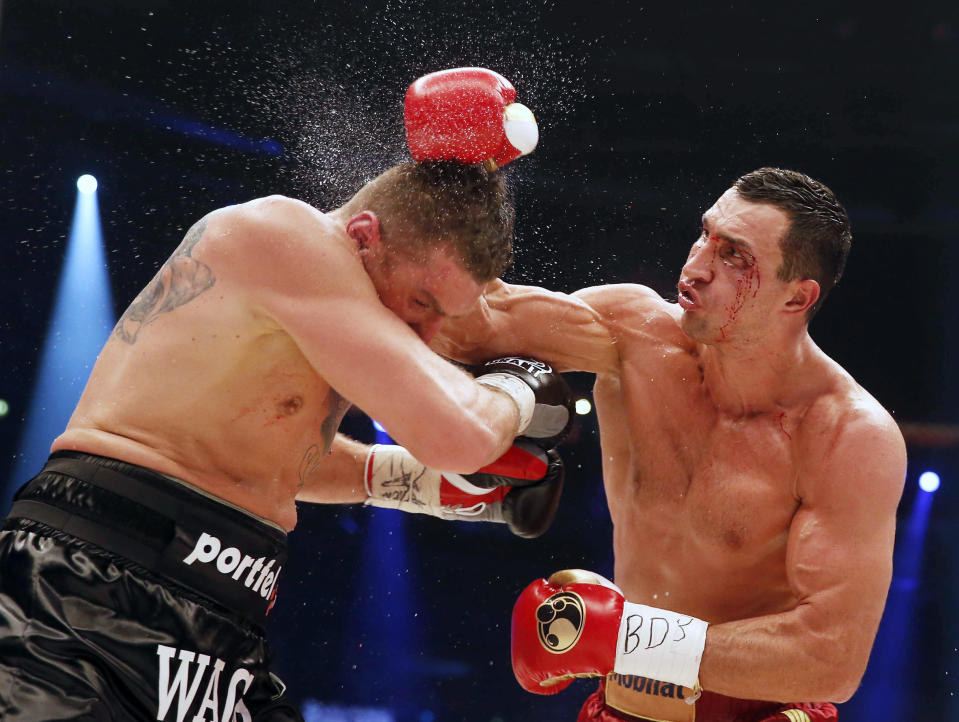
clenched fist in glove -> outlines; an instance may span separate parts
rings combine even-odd
[[[486,68],[464,67],[435,72],[417,79],[408,89],[405,100],[404,117],[408,144],[414,160],[454,160],[469,164],[491,161],[496,166],[502,166],[520,156],[530,153],[538,143],[538,129],[532,112],[525,106],[516,102],[517,91],[506,78]]]
[[[452,474],[427,468],[400,446],[388,445],[374,445],[368,454],[365,469],[367,504],[415,513],[424,513],[446,519],[473,521],[491,521],[505,523],[514,534],[527,538],[538,537],[548,529],[555,515],[563,488],[564,472],[562,461],[554,450],[546,451],[528,441],[519,438],[502,457],[472,474]]]
[[[707,623],[691,616],[629,602],[615,584],[597,574],[581,570],[563,570],[546,579],[536,580],[526,588],[515,603],[512,620],[512,664],[517,681],[528,691],[540,694],[552,694],[563,689],[578,677],[603,676],[611,672],[640,676],[693,688],[698,687],[698,670],[705,643]]]
[[[520,435],[532,440],[545,449],[553,448],[565,439],[572,424],[573,403],[570,390],[562,375],[545,362],[522,356],[510,356],[491,360],[469,369],[480,383],[508,393],[517,401],[521,416]]]

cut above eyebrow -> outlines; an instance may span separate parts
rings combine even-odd
[[[710,234],[732,245],[737,246],[746,250],[752,254],[754,253],[752,245],[749,241],[744,239],[735,237],[721,232],[711,232]],[[702,226],[704,230],[707,228],[707,218],[705,212],[702,217]]]

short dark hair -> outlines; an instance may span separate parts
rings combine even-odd
[[[510,189],[501,170],[491,171],[482,164],[470,165],[453,161],[410,161],[394,166],[363,187],[345,206],[351,211],[370,210],[378,215],[383,242],[399,251],[415,254],[445,245],[451,247],[471,276],[480,282],[486,282],[502,274],[511,263],[515,212]]]
[[[827,186],[800,172],[776,168],[764,167],[746,174],[736,180],[733,187],[741,197],[748,201],[771,204],[785,212],[791,224],[780,242],[783,259],[776,276],[783,281],[810,278],[817,281],[820,287],[820,295],[815,304],[809,309],[807,318],[811,318],[821,306],[827,294],[841,278],[851,245],[852,235],[847,212]]]

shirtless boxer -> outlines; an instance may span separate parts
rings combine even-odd
[[[513,212],[502,174],[481,164],[439,161],[399,164],[365,186],[342,207],[326,214],[295,200],[274,196],[214,211],[198,222],[120,319],[99,357],[66,431],[55,440],[45,469],[20,489],[0,536],[0,716],[5,720],[302,720],[269,670],[270,653],[263,631],[286,553],[286,532],[296,524],[296,501],[377,503],[407,508],[378,475],[351,474],[360,460],[408,464],[413,456],[438,470],[482,473],[464,477],[419,469],[424,484],[434,484],[433,514],[455,517],[463,502],[450,501],[451,490],[474,500],[481,517],[508,522],[517,534],[534,535],[549,521],[562,480],[556,457],[510,444],[519,433],[543,441],[566,426],[562,378],[539,365],[534,373],[506,362],[484,370],[476,380],[427,348],[445,318],[464,314],[475,304],[486,282],[501,273],[511,256]],[[374,417],[409,451],[392,447],[377,455],[335,431],[350,402]],[[502,468],[494,466],[501,454],[512,460]]]
[[[766,168],[744,175],[704,213],[700,233],[679,276],[677,304],[640,285],[607,285],[567,295],[501,283],[489,286],[477,311],[448,325],[433,346],[449,356],[468,360],[507,351],[533,354],[563,369],[596,372],[595,399],[600,429],[605,489],[614,526],[615,584],[577,570],[533,583],[517,601],[513,621],[513,660],[516,677],[528,691],[555,693],[580,676],[607,676],[580,713],[580,720],[642,719],[720,721],[835,719],[833,704],[783,704],[802,700],[823,703],[849,700],[864,673],[890,584],[896,508],[902,492],[906,463],[904,441],[889,413],[809,338],[808,321],[842,273],[851,237],[847,215],[830,190],[799,172]]]

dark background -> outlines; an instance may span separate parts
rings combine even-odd
[[[703,210],[738,176],[764,164],[799,169],[829,184],[850,211],[855,240],[845,276],[811,326],[815,340],[891,411],[907,435],[911,465],[899,517],[905,525],[917,498],[916,477],[929,467],[943,476],[925,527],[920,574],[894,580],[896,641],[884,624],[863,689],[842,711],[843,720],[890,719],[959,720],[956,697],[959,581],[952,554],[957,544],[957,411],[955,294],[959,272],[959,105],[956,88],[959,24],[955,2],[919,2],[889,10],[846,4],[558,2],[221,2],[166,0],[7,0],[0,5],[0,395],[11,407],[0,423],[0,476],[9,487],[25,479],[10,479],[67,240],[79,174],[95,174],[117,316],[196,220],[214,208],[271,193],[286,193],[328,210],[406,153],[401,120],[403,94],[411,81],[429,71],[465,65],[487,66],[509,77],[540,123],[540,147],[508,168],[519,208],[516,263],[506,279],[570,291],[590,284],[642,282],[669,296]],[[297,700],[315,699],[314,719],[477,720],[567,720],[594,685],[584,681],[550,699],[525,694],[513,681],[508,659],[508,618],[513,599],[528,581],[561,567],[585,566],[611,575],[610,525],[600,480],[595,417],[583,416],[564,453],[569,471],[564,502],[552,530],[535,542],[516,539],[500,526],[453,524],[355,507],[303,508],[270,629],[280,672]],[[367,418],[352,411],[342,429],[364,440],[373,438]],[[393,711],[390,716],[329,711],[332,704]],[[917,706],[918,711],[898,717],[888,699]],[[574,373],[569,380],[588,396],[591,377]]]

